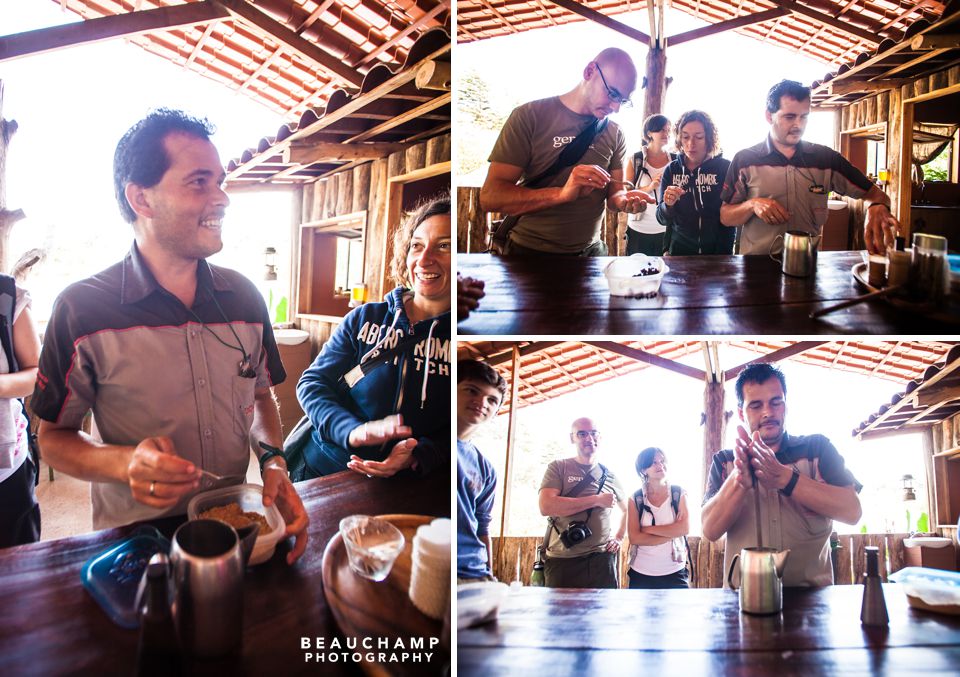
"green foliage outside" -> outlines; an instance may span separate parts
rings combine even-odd
[[[917,533],[929,533],[929,518],[927,512],[922,512],[920,516],[917,521]]]
[[[469,69],[457,79],[458,103],[456,114],[457,133],[455,137],[458,162],[457,175],[462,177],[485,166],[490,151],[510,111],[518,102],[512,102],[505,105],[491,103],[490,86],[475,69]]]
[[[923,165],[924,181],[950,181],[950,147],[949,143],[940,154],[928,163]]]

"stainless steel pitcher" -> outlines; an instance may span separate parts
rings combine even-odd
[[[731,588],[736,589],[732,579],[739,560],[740,577],[739,598],[741,611],[754,614],[773,614],[782,610],[782,575],[790,549],[778,551],[772,548],[751,547],[742,549],[732,560],[727,580]]]
[[[797,277],[806,277],[814,273],[816,267],[817,251],[821,238],[819,235],[813,235],[803,231],[791,230],[776,237],[771,245],[771,258],[781,263],[782,272],[787,275]],[[782,237],[783,247],[779,257],[773,253],[777,243]]]
[[[242,529],[242,535],[225,523],[213,520],[194,520],[181,525],[173,536],[170,557],[174,589],[173,616],[182,648],[189,654],[203,657],[222,656],[238,650],[241,644],[243,616],[243,574],[258,530],[256,525]]]

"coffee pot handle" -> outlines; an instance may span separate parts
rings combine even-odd
[[[784,240],[784,234],[782,233],[777,235],[771,243],[769,252],[768,253],[771,259],[779,263],[782,263],[782,256],[783,248],[781,247],[780,253],[779,257],[773,253],[776,246],[777,240]]]
[[[735,587],[732,582],[732,575],[740,557],[740,553],[736,553],[731,561],[731,563],[727,577],[727,582],[731,589],[737,590],[739,587],[739,585]]]

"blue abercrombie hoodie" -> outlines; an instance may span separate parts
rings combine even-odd
[[[315,428],[304,452],[307,463],[315,474],[326,475],[345,470],[351,453],[369,460],[383,461],[399,439],[381,445],[349,449],[348,434],[359,425],[399,413],[419,443],[414,451],[418,472],[425,474],[450,460],[451,328],[450,312],[411,326],[403,306],[404,287],[398,287],[389,293],[384,303],[367,303],[351,311],[326,343],[314,362],[304,373],[297,386],[298,400]],[[394,347],[409,334],[418,337],[390,361],[377,367],[349,388],[342,377],[357,365],[377,363],[380,355]]]
[[[724,226],[720,221],[721,192],[730,161],[720,156],[710,157],[692,171],[686,167],[683,154],[672,160],[662,174],[656,216],[659,223],[667,227],[664,238],[664,249],[671,255],[719,254],[733,254],[736,228]],[[673,207],[667,206],[663,199],[665,189],[671,185],[677,185],[685,191]]]

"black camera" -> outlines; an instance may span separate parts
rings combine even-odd
[[[593,535],[592,532],[586,522],[578,521],[571,521],[566,529],[558,534],[563,545],[567,548],[571,548]]]

